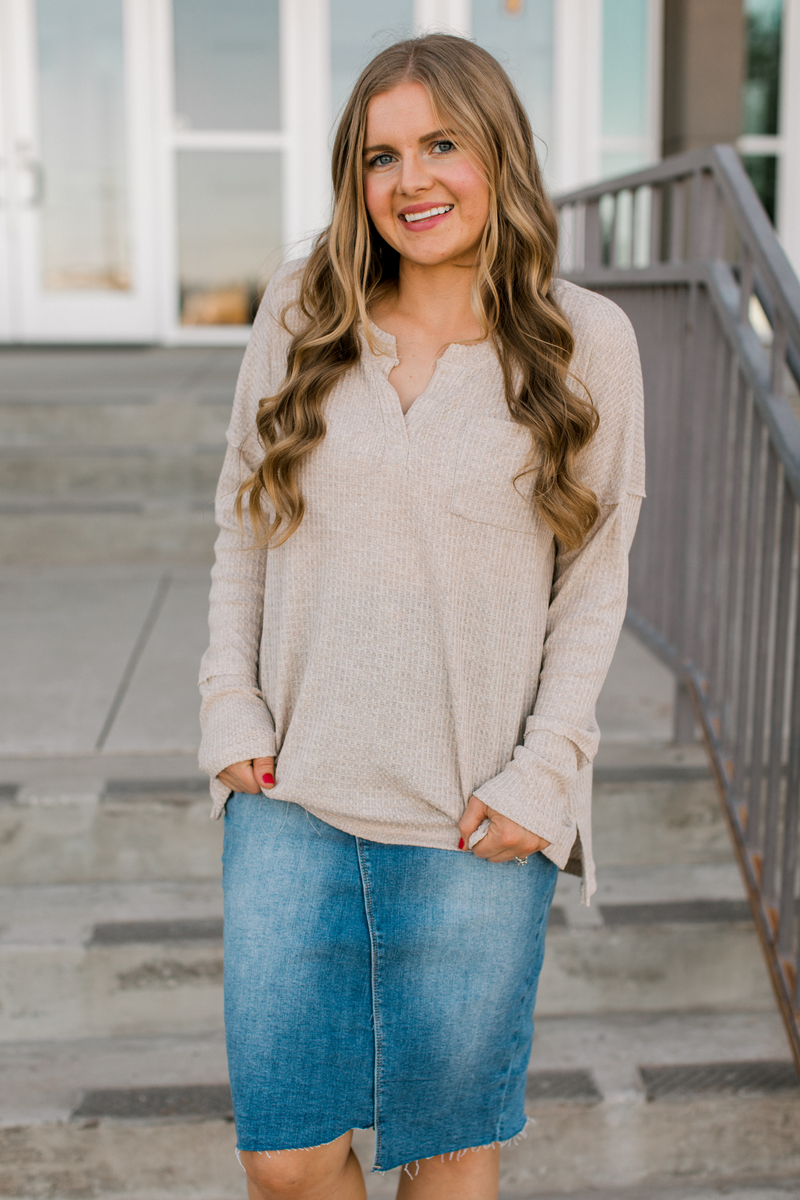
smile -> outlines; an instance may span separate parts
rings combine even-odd
[[[412,223],[430,219],[433,217],[445,214],[452,210],[454,206],[452,204],[442,206],[434,207],[422,212],[400,214],[401,219],[408,223]]]

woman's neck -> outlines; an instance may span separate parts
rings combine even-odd
[[[475,271],[470,267],[445,264],[438,266],[421,266],[401,258],[398,284],[377,306],[376,317],[388,318],[405,326],[424,327],[428,336],[444,345],[453,342],[466,342],[482,338],[483,332],[472,310],[471,303],[471,292]]]

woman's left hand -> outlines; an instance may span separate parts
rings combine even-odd
[[[463,849],[468,849],[469,839],[485,819],[490,819],[489,831],[476,844],[471,852],[476,856],[494,862],[506,862],[516,858],[524,858],[548,847],[550,843],[516,823],[511,819],[488,807],[477,796],[471,795],[459,825],[464,844]]]

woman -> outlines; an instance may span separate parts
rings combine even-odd
[[[557,868],[581,863],[586,900],[594,887],[589,819],[590,767],[599,739],[593,712],[625,611],[627,558],[643,489],[640,373],[631,325],[611,302],[555,279],[558,222],[541,181],[528,119],[505,73],[487,53],[462,38],[434,34],[389,47],[365,69],[342,116],[333,152],[334,214],[308,260],[285,267],[267,290],[242,367],[217,502],[219,536],[211,599],[211,644],[202,665],[202,764],[211,776],[216,815],[226,808],[224,861],[226,1030],[239,1152],[253,1200],[289,1196],[342,1200],[365,1196],[362,1173],[350,1146],[353,1127],[375,1128],[375,1170],[404,1165],[398,1196],[486,1200],[497,1196],[499,1145],[520,1135],[535,994]]]

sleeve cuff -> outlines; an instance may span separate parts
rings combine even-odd
[[[229,789],[216,778],[219,772],[234,763],[261,757],[273,757],[277,754],[276,736],[270,713],[257,689],[229,687],[205,698],[201,710],[202,737],[198,758],[200,769],[208,774],[211,780],[211,795],[214,802],[214,816],[219,815],[230,793]]]
[[[219,819],[232,792],[228,787],[215,777],[210,778],[210,793],[212,801],[212,819]]]
[[[488,806],[513,820],[526,829],[552,843],[543,853],[560,867],[567,864],[576,834],[576,820],[569,797],[570,789],[576,778],[582,753],[571,739],[539,728],[535,734],[526,739],[529,744],[516,747],[513,759],[503,771],[477,788],[473,793]]]

